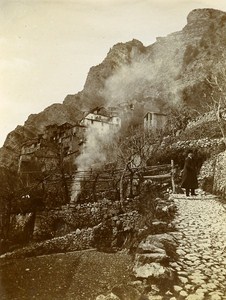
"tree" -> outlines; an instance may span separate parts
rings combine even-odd
[[[26,164],[20,168],[20,174],[19,174],[23,181],[24,185],[28,187],[32,191],[39,192],[40,196],[42,197],[42,201],[45,206],[49,207],[64,203],[68,203],[70,199],[70,195],[68,187],[68,181],[70,170],[70,162],[67,162],[65,159],[67,155],[61,144],[56,141],[52,140],[43,140],[40,148],[33,153],[28,162],[25,160]],[[42,193],[40,194],[40,190]]]
[[[122,133],[116,136],[112,144],[112,148],[111,153],[114,153],[114,158],[117,163],[118,167],[121,168],[121,172],[119,185],[120,195],[120,202],[123,209],[124,191],[124,187],[125,179],[128,174],[129,182],[130,196],[133,196],[133,183],[134,175],[140,176],[140,171],[147,166],[147,162],[150,157],[154,152],[158,143],[159,146],[161,138],[156,132],[150,131],[146,131],[140,126],[138,127],[131,127],[126,136]],[[139,179],[141,180],[141,176]]]
[[[210,102],[207,103],[207,108],[208,106],[209,111],[213,112],[217,122],[217,124],[221,132],[225,146],[226,146],[226,69],[222,68],[221,69],[217,74],[211,74],[208,78],[207,76],[206,80],[210,88]]]
[[[23,185],[16,172],[3,167],[1,167],[0,170],[0,235],[1,239],[0,244],[0,253],[8,251],[9,243],[11,240],[10,233],[10,229],[11,213],[17,213],[21,212],[20,205],[20,201],[23,195],[27,195]],[[23,200],[24,201],[28,200],[25,197]]]
[[[188,124],[192,119],[198,115],[197,111],[183,104],[173,104],[168,107],[167,121],[166,122],[164,129],[164,134],[167,134],[171,136],[176,136],[177,132],[185,129]]]

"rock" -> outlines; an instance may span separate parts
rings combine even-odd
[[[184,298],[188,296],[187,292],[183,290],[182,289],[179,293],[180,296]]]
[[[147,253],[145,254],[136,254],[135,258],[135,262],[136,261],[142,264],[150,263],[155,262],[167,262],[169,261],[169,257],[165,254],[167,253]]]
[[[205,284],[205,281],[200,277],[195,277],[191,279],[191,282],[196,285],[201,286],[203,285],[201,284]]]
[[[184,250],[178,249],[177,248],[176,252],[179,256],[183,256],[183,258],[186,253]]]
[[[160,290],[159,287],[155,284],[151,284],[151,287],[152,291],[150,292],[154,293],[153,292],[157,294],[161,291]]]
[[[121,299],[112,293],[111,293],[107,295],[106,296],[102,295],[97,296],[96,299],[97,300],[119,300]]]
[[[182,289],[183,288],[177,285],[174,285],[173,288],[175,292],[180,292]]]
[[[158,245],[151,244],[149,241],[143,241],[138,245],[137,252],[138,253],[158,253],[165,254],[166,256],[166,251],[162,248],[164,247],[163,244],[159,243],[158,244]]]
[[[171,267],[177,269],[179,266],[177,262],[171,262],[169,263]]]
[[[175,238],[171,235],[166,233],[162,234],[149,235],[146,239],[146,240],[152,243],[157,243],[155,242],[160,243],[158,242],[165,244],[172,244],[176,246],[177,246],[177,242]]]
[[[208,290],[203,288],[199,288],[196,290],[196,294],[204,294],[208,292]]]
[[[172,278],[172,271],[168,268],[163,267],[163,266],[158,263],[152,263],[139,266],[141,265],[136,266],[136,264],[133,269],[134,274],[136,277],[137,278],[151,278],[149,277],[158,278]]]
[[[178,274],[180,276],[182,276],[187,277],[188,275],[188,273],[183,271],[179,271]]]
[[[168,291],[164,294],[167,296],[172,296],[174,294],[170,291]]]
[[[217,286],[213,283],[207,283],[206,286],[207,289],[211,291],[212,291],[218,288],[217,287]]]
[[[169,234],[165,233],[163,234],[149,235],[146,239],[147,243],[154,245],[160,248],[163,246],[161,245],[163,245],[167,255],[171,257],[175,257],[176,253],[176,248],[178,244],[176,238]]]
[[[178,277],[181,283],[186,284],[188,283],[188,279],[185,277],[180,276]]]
[[[81,231],[78,227],[75,232],[75,234],[79,235],[81,232]]]
[[[169,227],[168,228],[168,223],[163,221],[159,221],[160,220],[156,221],[153,221],[152,224],[152,229],[155,234],[157,234],[167,232]]]
[[[150,294],[150,296],[148,293],[147,298],[147,300],[163,300],[164,299],[163,296],[159,295],[154,295]]]
[[[194,290],[194,289],[193,285],[189,284],[187,284],[183,287],[187,290],[185,291],[189,291]]]
[[[222,299],[221,295],[217,294],[219,293],[215,293],[211,295],[210,294],[210,299],[213,300],[221,300]]]
[[[202,294],[191,294],[187,296],[186,299],[187,300],[204,300],[204,295]]]

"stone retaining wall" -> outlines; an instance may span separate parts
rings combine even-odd
[[[112,201],[107,199],[103,199],[99,201],[92,203],[75,204],[71,205],[66,205],[50,211],[43,211],[37,214],[36,217],[33,236],[34,240],[40,240],[45,238],[49,238],[64,235],[78,228],[85,228],[92,227],[98,224],[103,220],[109,218],[117,219],[122,217],[118,217],[121,213],[120,201]],[[129,213],[124,215],[125,220],[122,222],[125,223],[124,227],[128,227],[130,223],[134,223],[134,214],[128,212],[132,212],[136,207],[136,199],[129,199],[125,205],[126,211]]]
[[[213,191],[225,197],[226,193],[226,151],[223,151],[225,152],[219,154],[216,159],[216,165],[214,174]]]
[[[224,151],[212,157],[203,164],[201,169],[200,172],[199,179],[201,186],[204,190],[218,194],[224,197],[225,197],[226,193],[226,151]]]
[[[210,139],[208,138],[202,138],[204,139],[193,140],[179,141],[173,144],[172,144],[171,148],[176,149],[183,149],[199,148],[209,148],[221,146],[223,142],[223,139],[221,138]]]
[[[37,256],[39,255],[63,252],[82,250],[91,248],[91,245],[93,241],[93,233],[95,228],[90,228],[86,229],[78,230],[76,231],[61,237],[57,237],[43,242],[35,243],[31,245],[2,255],[1,258],[17,258]]]

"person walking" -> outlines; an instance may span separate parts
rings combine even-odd
[[[186,157],[184,166],[183,171],[181,187],[186,189],[186,194],[187,198],[190,194],[191,192],[191,196],[196,196],[195,191],[198,187],[198,182],[197,178],[196,167],[195,162],[193,158],[193,153],[190,151],[189,150],[187,157]]]

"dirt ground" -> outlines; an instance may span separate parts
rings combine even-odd
[[[93,250],[75,252],[20,259],[4,259],[0,261],[0,299],[5,300],[17,299],[20,300],[29,300],[33,299],[44,300],[56,300],[60,299],[67,300],[95,300],[96,296],[105,292],[117,284],[129,282],[131,273],[132,261],[130,256],[124,253],[104,253]]]

